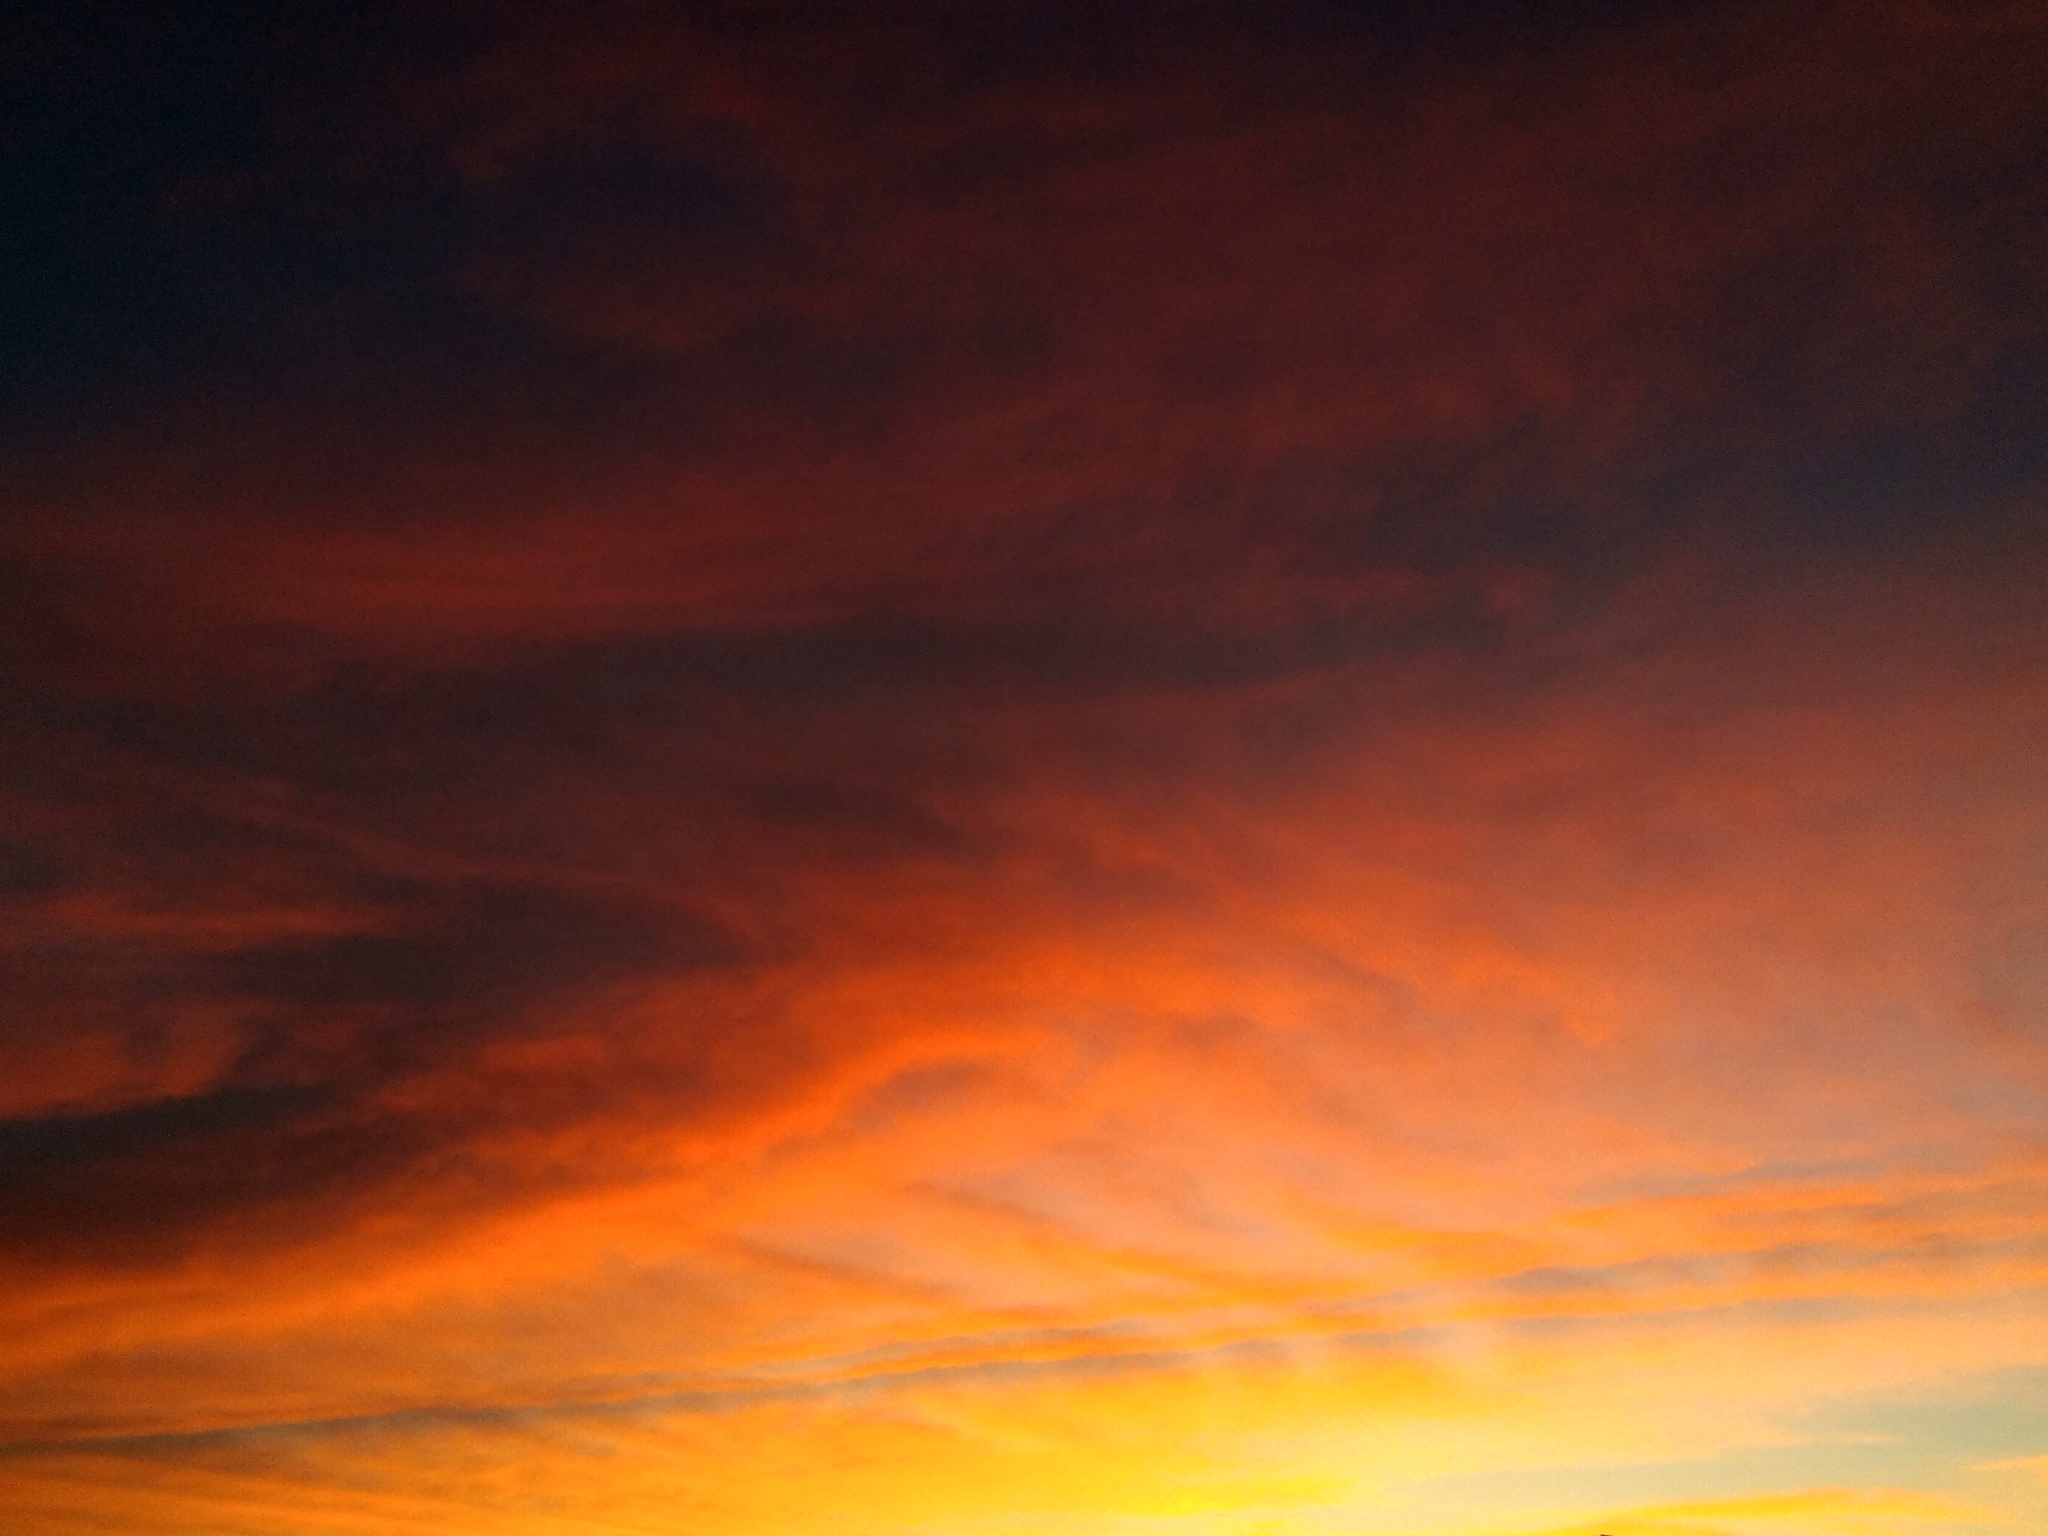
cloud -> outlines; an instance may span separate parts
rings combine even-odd
[[[0,429],[0,703],[0,1303],[6,1496],[50,1528],[588,1531],[673,1522],[740,1531],[1450,1529],[1420,1478],[1682,1462],[1788,1446],[1781,1490],[1825,1482],[1793,1425],[1817,1394],[1901,1391],[1942,1371],[2040,1359],[2044,654],[2038,22],[1978,8],[1386,8],[725,7],[30,16],[10,188],[30,210]],[[1963,1516],[1954,1457],[1899,1493],[1615,1497],[1645,1529]]]

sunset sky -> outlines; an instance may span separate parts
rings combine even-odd
[[[28,1536],[2025,1536],[2048,1534],[2048,6],[2031,0],[1342,5],[1320,0],[596,0],[573,4],[26,0],[0,28],[0,1533]]]

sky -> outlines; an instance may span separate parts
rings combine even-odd
[[[1340,5],[1321,0],[156,3],[26,0],[0,32],[0,1527],[23,1536],[2012,1536],[2048,1532],[2048,105],[2048,7],[2026,0]]]

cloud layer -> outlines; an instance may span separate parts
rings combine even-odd
[[[9,28],[14,283],[0,419],[0,688],[0,1497],[38,1532],[1230,1532],[2022,1532],[2048,1512],[2048,1144],[2048,623],[2043,611],[2048,35],[2036,6],[1343,7],[788,6],[37,8]]]

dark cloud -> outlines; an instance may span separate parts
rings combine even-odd
[[[175,1258],[215,1234],[224,1218],[238,1216],[279,1224],[277,1238],[303,1237],[344,1215],[332,1203],[338,1196],[389,1179],[419,1148],[392,1134],[399,1127],[354,1125],[337,1113],[333,1089],[281,1085],[267,1088],[233,1088],[97,1114],[7,1121],[0,1129],[0,1153],[7,1175],[0,1203],[0,1228],[9,1260],[147,1262]],[[264,1241],[243,1222],[241,1241]]]
[[[0,841],[0,898],[42,897],[62,888],[68,877],[62,858],[53,851],[9,839]]]
[[[270,1129],[321,1104],[329,1095],[317,1088],[282,1086],[263,1089],[228,1089],[206,1095],[160,1101],[99,1114],[10,1120],[0,1125],[0,1167],[17,1188],[56,1165],[101,1165],[166,1155],[192,1143]]]
[[[393,1008],[408,1016],[407,1022],[474,1015],[495,1019],[523,1009],[545,1009],[562,998],[640,975],[682,973],[698,967],[737,964],[745,951],[712,924],[634,902],[516,886],[476,885],[429,893],[408,912],[409,927],[394,933],[358,933],[314,940],[288,941],[235,952],[222,961],[222,983],[237,995],[292,1009]]]
[[[479,1060],[507,1043],[564,1037],[606,1041],[623,992],[741,971],[756,959],[748,943],[686,904],[611,886],[464,876],[436,879],[366,863],[346,852],[347,836],[268,826],[259,818],[162,805],[127,812],[117,851],[96,846],[92,863],[59,880],[53,856],[21,849],[14,927],[0,965],[13,1057],[30,1062],[100,1036],[120,1067],[115,1079],[51,1086],[60,1106],[0,1124],[0,1231],[13,1261],[156,1262],[198,1245],[232,1241],[263,1248],[341,1228],[368,1202],[424,1200],[451,1220],[539,1186],[499,1169],[487,1142],[510,1126],[542,1134],[616,1109],[616,1087]],[[717,1048],[679,1022],[626,1098],[650,1093],[673,1115],[715,1102],[702,1082]],[[155,1098],[149,1085],[200,1048],[200,1090]],[[417,1102],[417,1085],[451,1074],[475,1081],[474,1095]],[[103,1110],[61,1104],[112,1093],[141,1099]],[[432,1191],[414,1187],[427,1169],[437,1170]]]

